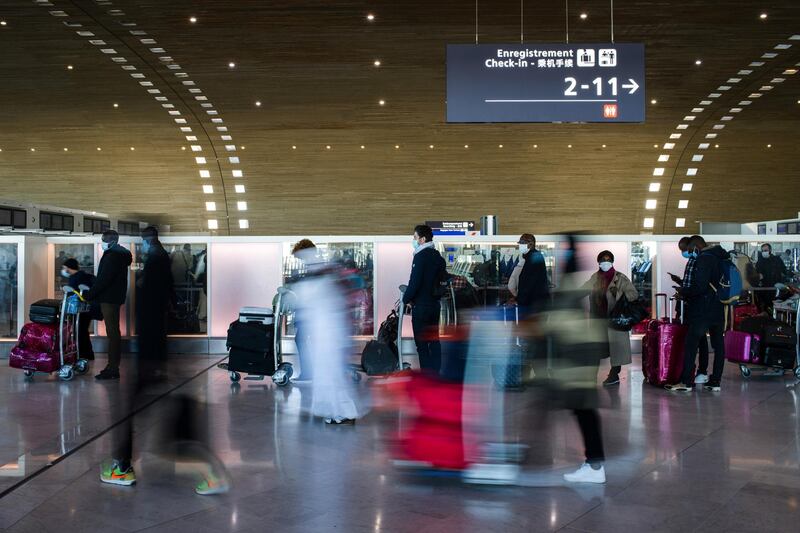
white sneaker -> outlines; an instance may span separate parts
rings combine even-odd
[[[584,463],[578,470],[572,473],[564,474],[564,480],[573,483],[588,483],[601,484],[606,483],[606,478],[604,468],[603,466],[596,470],[591,467],[588,463]]]
[[[696,384],[704,384],[708,382],[709,380],[708,375],[700,373],[696,375],[694,382]]]

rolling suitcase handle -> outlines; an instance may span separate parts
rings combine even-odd
[[[678,298],[672,297],[668,299],[669,323],[675,323],[673,308],[673,302]],[[684,311],[685,303],[683,299],[680,299],[680,319],[679,323],[682,324],[684,323]]]
[[[655,319],[664,318],[668,317],[659,317],[659,300],[663,298],[664,302],[664,308],[668,308],[669,296],[665,293],[657,293],[655,296]]]

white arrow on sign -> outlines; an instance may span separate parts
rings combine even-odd
[[[624,89],[630,89],[628,94],[633,94],[638,90],[639,86],[633,79],[629,79],[630,83],[631,84],[623,84],[622,87]]]

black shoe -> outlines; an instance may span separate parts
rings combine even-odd
[[[707,382],[704,386],[705,390],[713,392],[720,392],[721,390],[721,381],[719,380],[714,380],[712,379]]]
[[[119,370],[106,368],[94,377],[98,380],[115,380],[120,378]]]
[[[609,386],[616,385],[620,383],[619,375],[617,374],[609,374],[607,378],[602,382],[603,386]]]
[[[81,355],[83,356],[79,357],[88,361],[93,361],[95,360],[95,356],[92,352],[92,354]]]

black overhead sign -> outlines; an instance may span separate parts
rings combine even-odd
[[[645,64],[643,44],[607,44],[447,45],[447,121],[451,123],[528,122],[645,122]]]

